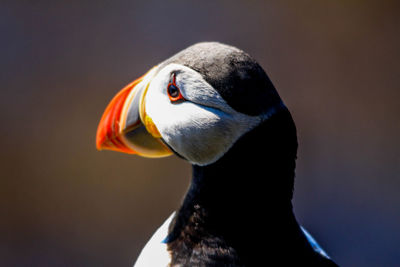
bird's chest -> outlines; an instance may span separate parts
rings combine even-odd
[[[172,242],[168,243],[168,249],[171,254],[171,266],[230,266],[234,267],[238,266],[242,266],[239,256],[236,250],[220,237],[209,235],[200,235],[196,233],[193,235],[186,233]]]

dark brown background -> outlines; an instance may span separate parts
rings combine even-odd
[[[107,103],[120,88],[172,54],[198,41],[215,40],[238,46],[253,55],[269,74],[297,122],[300,144],[294,205],[299,221],[316,237],[331,256],[342,266],[394,266],[399,264],[400,246],[400,197],[399,193],[400,153],[400,101],[399,71],[400,25],[398,1],[360,1],[352,0],[326,1],[308,0],[286,1],[117,1],[2,1],[0,5],[1,153],[0,206],[0,266],[130,266],[151,234],[179,203],[189,183],[190,165],[175,157],[153,160],[110,152],[95,151],[95,132],[101,115]]]

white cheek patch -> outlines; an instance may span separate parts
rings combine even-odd
[[[261,122],[262,118],[257,116],[250,116],[237,112],[231,108],[213,88],[206,82],[202,78],[200,74],[186,67],[176,64],[172,64],[167,66],[160,71],[153,80],[150,85],[146,97],[146,112],[152,119],[165,141],[178,153],[194,164],[201,165],[205,165],[213,163],[225,154],[236,141],[239,138],[245,133],[250,130]],[[169,79],[172,71],[176,72],[177,85],[181,90],[181,94],[188,100],[180,103],[171,103],[166,92]]]

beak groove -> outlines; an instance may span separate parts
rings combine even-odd
[[[120,91],[110,102],[104,112],[98,126],[96,137],[96,146],[98,150],[111,150],[131,154],[136,154],[146,157],[164,157],[172,154],[172,151],[164,144],[158,131],[152,120],[145,112],[145,96],[150,82],[155,72],[156,68],[152,68],[148,73],[129,84]]]
[[[121,114],[125,103],[128,96],[137,84],[141,82],[142,78],[139,78],[122,89],[111,101],[104,112],[99,124],[96,137],[96,146],[98,150],[106,149],[132,154],[136,153],[126,145],[121,138],[121,133],[120,129],[121,123]]]

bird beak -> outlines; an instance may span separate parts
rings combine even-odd
[[[131,154],[136,154],[146,157],[164,157],[172,154],[172,152],[163,142],[160,134],[152,120],[146,113],[145,106],[145,97],[150,83],[158,67],[154,67],[148,73],[129,84],[118,93],[111,101],[104,112],[98,126],[96,138],[96,146],[98,150],[106,149]]]

